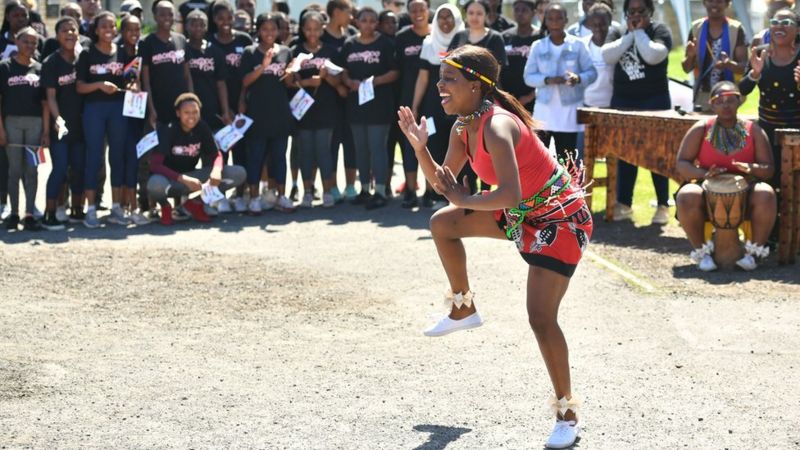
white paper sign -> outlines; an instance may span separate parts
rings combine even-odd
[[[436,132],[435,122],[433,118],[431,117],[427,117],[426,120],[427,130],[428,136],[433,136]]]
[[[69,131],[66,126],[65,120],[60,116],[58,116],[55,121],[57,132],[57,136],[58,140],[62,140],[68,133]]]
[[[252,119],[242,114],[237,114],[231,124],[219,130],[214,136],[216,143],[223,152],[227,152],[234,144],[243,138],[246,132],[253,123]]]
[[[343,68],[333,63],[330,59],[326,59],[323,66],[327,71],[330,75],[336,76],[337,75],[343,71]]]
[[[217,186],[213,186],[207,182],[202,185],[201,194],[201,198],[203,202],[209,205],[222,199],[225,198],[224,194],[219,190]]]
[[[302,64],[304,62],[311,59],[313,55],[308,53],[301,53],[293,59],[290,65],[286,70],[289,72],[297,72],[301,70]]]
[[[158,135],[157,131],[152,131],[146,135],[138,142],[136,147],[137,153],[137,158],[140,158],[151,149],[159,144]]]
[[[374,76],[371,76],[359,84],[358,92],[359,96],[359,106],[369,102],[373,100],[375,96],[373,83],[374,81]]]
[[[314,101],[313,97],[305,90],[301,88],[293,97],[290,102],[290,108],[293,115],[299,122],[302,118],[308,110],[313,105]]]
[[[145,117],[147,105],[147,100],[148,92],[138,92],[126,91],[125,94],[123,108],[123,116],[142,119]]]
[[[18,47],[14,44],[8,44],[5,49],[0,55],[0,59],[5,59],[9,58],[18,52]]]

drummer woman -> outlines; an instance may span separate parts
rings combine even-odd
[[[418,124],[410,108],[403,106],[399,112],[399,126],[411,143],[426,178],[452,204],[437,211],[430,220],[431,232],[450,284],[446,299],[451,306],[451,313],[424,333],[429,336],[440,336],[456,331],[480,326],[483,322],[475,308],[466,268],[466,257],[462,239],[466,237],[483,237],[514,240],[522,258],[529,266],[527,286],[527,306],[530,324],[538,343],[553,384],[554,394],[551,404],[557,422],[546,445],[551,448],[566,448],[575,441],[580,427],[576,414],[578,400],[572,396],[567,344],[557,319],[559,306],[592,232],[592,219],[583,199],[583,194],[566,169],[559,165],[533,131],[533,119],[516,99],[496,86],[500,71],[500,65],[486,49],[468,45],[454,50],[441,61],[441,80],[437,84],[444,111],[459,118],[450,132],[449,147],[443,165],[435,163],[426,147],[428,138],[426,120],[422,116]],[[497,189],[472,196],[465,182],[454,177],[468,161],[481,178]]]
[[[754,270],[757,266],[756,258],[765,257],[770,253],[766,243],[776,219],[777,208],[775,192],[766,182],[774,173],[773,159],[766,133],[758,124],[737,117],[737,111],[743,99],[735,83],[723,80],[712,87],[710,103],[716,117],[696,123],[687,133],[682,142],[677,158],[677,170],[687,183],[676,193],[677,216],[693,248],[690,256],[702,271],[713,271],[717,268],[711,256],[712,247],[704,242],[704,223],[708,220],[702,186],[689,181],[707,179],[721,173],[731,173],[742,174],[752,182],[748,207],[752,228],[752,242],[748,241],[745,247],[745,256],[735,263],[744,270]]]

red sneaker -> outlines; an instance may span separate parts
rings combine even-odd
[[[172,207],[168,200],[165,203],[161,204],[160,213],[160,224],[164,226],[170,226],[174,225],[174,221],[172,217]]]
[[[192,199],[187,201],[183,204],[184,208],[192,217],[195,221],[202,222],[210,222],[211,218],[205,213],[202,201],[196,199]]]

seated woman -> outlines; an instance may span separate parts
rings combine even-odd
[[[201,191],[203,183],[208,182],[213,186],[217,186],[223,194],[229,189],[242,185],[246,177],[246,170],[239,166],[224,166],[222,156],[213,137],[210,127],[200,119],[201,103],[198,97],[192,93],[183,93],[175,101],[176,121],[158,127],[158,145],[153,151],[150,163],[151,175],[146,186],[151,200],[161,205],[161,225],[173,225],[172,208],[168,200],[171,197],[176,199],[176,206],[191,193]],[[183,201],[182,206],[196,221],[209,222],[209,216],[204,212],[203,205],[199,198]],[[201,169],[195,169],[200,158],[203,163]]]
[[[744,257],[735,263],[744,270],[752,270],[757,267],[756,258],[765,257],[770,253],[766,243],[776,219],[777,205],[775,192],[764,180],[770,179],[774,171],[773,159],[766,134],[758,124],[737,117],[737,112],[742,100],[738,87],[733,82],[723,81],[714,85],[710,92],[710,103],[716,118],[700,121],[689,130],[683,140],[677,156],[677,170],[686,183],[677,193],[677,217],[693,248],[690,256],[702,271],[712,271],[717,268],[711,255],[713,246],[704,244],[704,224],[707,219],[706,204],[702,187],[691,181],[707,179],[725,172],[744,175],[751,183],[748,201],[748,213],[752,226],[752,242],[746,242]]]

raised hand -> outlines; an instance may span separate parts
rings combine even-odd
[[[767,49],[759,51],[756,47],[751,48],[750,62],[751,74],[753,78],[759,78],[763,69],[766,60],[770,57],[771,53],[770,49]]]
[[[685,58],[688,59],[692,59],[696,58],[697,54],[697,48],[696,41],[693,39],[688,42],[685,49]]]
[[[401,130],[411,144],[415,151],[423,151],[426,147],[428,137],[427,122],[425,117],[421,117],[418,124],[415,120],[414,114],[410,108],[402,105],[398,111],[398,124]]]
[[[450,203],[456,206],[461,206],[463,199],[471,195],[467,176],[463,176],[462,183],[459,183],[449,167],[439,167],[436,171],[436,181],[432,184],[437,192],[445,196]]]
[[[262,60],[262,67],[265,71],[271,63],[272,60],[274,55],[274,51],[272,47],[266,51]]]

